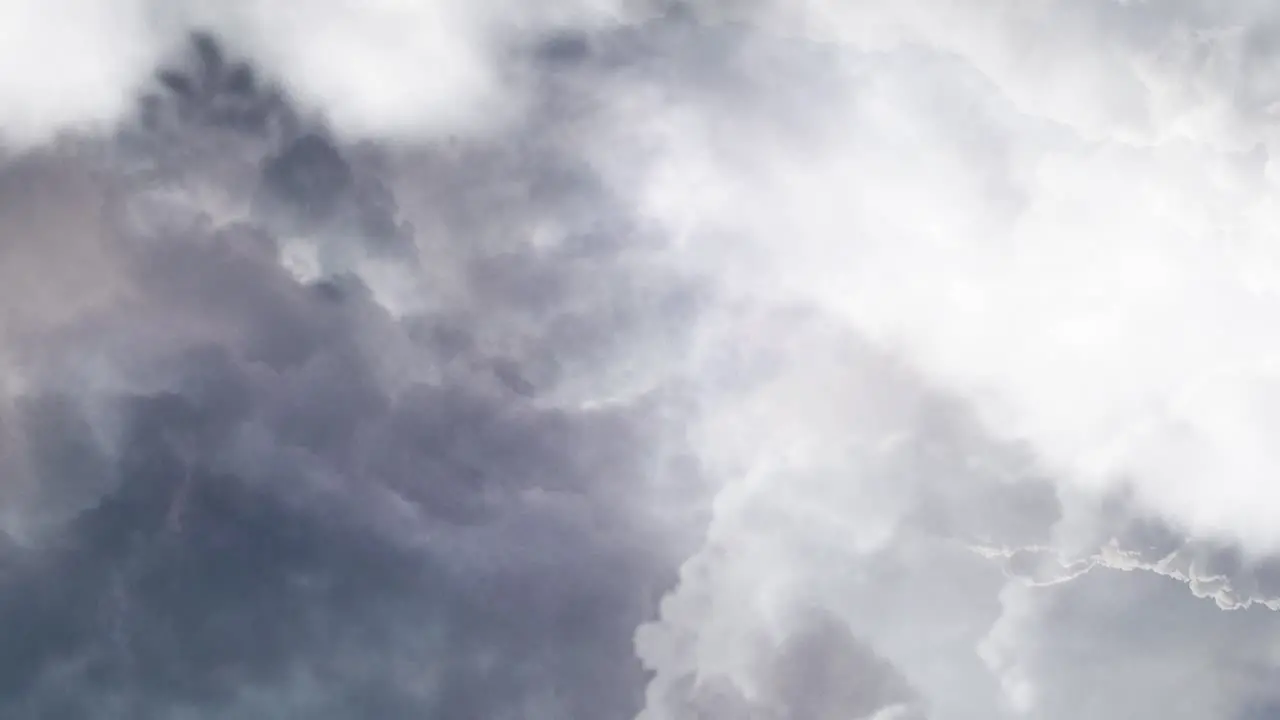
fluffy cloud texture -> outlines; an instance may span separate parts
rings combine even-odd
[[[1272,247],[1278,15],[1264,2],[834,2],[311,2],[17,2],[0,7],[0,612],[0,716],[19,718],[570,718],[658,720],[968,720],[972,718],[1270,718],[1280,713],[1275,610],[1280,609],[1276,468],[1280,256]]]

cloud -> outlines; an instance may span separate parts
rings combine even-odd
[[[1164,717],[1243,717],[1255,707],[1274,703],[1274,688],[1265,679],[1273,670],[1269,649],[1272,613],[1260,607],[1229,613],[1180,589],[1178,584],[1152,573],[1097,573],[1047,588],[1034,588],[1020,583],[1009,585],[1001,595],[1004,614],[980,648],[984,658],[1000,677],[1012,707],[1034,717],[1063,718],[1083,709],[1100,717],[1124,717],[1156,713]]]
[[[768,718],[1255,717],[1280,703],[1270,688],[1276,534],[1271,518],[1273,325],[1271,11],[1253,3],[928,3],[608,3],[315,3],[304,11],[246,1],[0,9],[0,27],[23,29],[0,74],[0,236],[0,508],[0,614],[19,633],[0,649],[2,711],[15,717],[205,717]]]
[[[521,163],[520,154],[543,143],[547,124],[529,123],[498,140],[402,146],[399,161],[428,177],[402,175],[384,160],[387,148],[347,142],[307,114],[270,75],[239,61],[211,36],[197,36],[186,64],[160,75],[135,114],[115,134],[78,136],[21,153],[5,164],[13,303],[19,309],[4,326],[6,397],[6,565],[0,581],[0,613],[15,630],[0,662],[6,716],[257,717],[630,717],[638,710],[644,679],[630,637],[667,584],[682,543],[647,524],[654,480],[695,482],[697,466],[681,459],[673,395],[651,378],[613,393],[610,364],[658,336],[678,338],[678,328],[661,312],[688,294],[678,277],[647,275],[595,234],[604,221],[626,230],[615,204],[586,216],[576,202],[593,178],[577,159],[545,146],[546,161]],[[501,183],[532,184],[552,169],[565,174],[561,185],[541,185],[535,203],[502,194]],[[555,221],[544,248],[511,229]],[[456,213],[450,198],[472,188],[484,212]],[[310,274],[283,261],[290,250],[317,258]],[[409,220],[437,222],[429,238]],[[449,281],[435,287],[426,260]],[[632,300],[603,301],[625,286]]]
[[[6,111],[0,118],[0,138],[19,147],[41,143],[65,131],[111,128],[130,112],[133,96],[145,87],[158,62],[180,54],[187,33],[196,30],[214,31],[237,52],[251,55],[260,67],[288,84],[290,92],[310,107],[322,110],[343,133],[365,137],[394,135],[421,139],[443,133],[469,134],[495,130],[518,117],[523,79],[507,59],[520,43],[561,30],[610,28],[646,12],[644,4],[602,0],[566,0],[534,6],[502,0],[421,4],[387,0],[372,3],[326,0],[299,10],[257,0],[218,3],[196,0],[157,4],[139,0],[116,0],[108,4],[77,0],[58,0],[52,3],[18,2],[6,5],[0,23],[7,31],[0,87]]]
[[[715,26],[708,38],[735,37],[720,65],[744,79],[734,96],[668,90],[666,115],[639,128],[660,150],[637,198],[680,242],[684,258],[742,305],[801,308],[778,325],[752,325],[735,316],[711,344],[754,334],[762,340],[706,361],[724,374],[742,368],[735,351],[760,362],[757,379],[719,395],[697,441],[726,485],[717,499],[706,551],[692,560],[654,632],[689,632],[683,663],[639,643],[661,686],[744,653],[735,638],[767,620],[748,608],[760,603],[785,616],[790,596],[828,596],[829,573],[856,573],[882,554],[889,565],[908,565],[912,533],[958,544],[1020,516],[1055,557],[1123,566],[1136,562],[1103,548],[1116,518],[1157,519],[1175,536],[1237,551],[1248,569],[1274,551],[1270,477],[1271,295],[1267,242],[1271,194],[1269,92],[1254,70],[1268,63],[1267,16],[1251,4],[1045,4],[993,13],[963,4],[755,4],[698,8]],[[921,631],[894,638],[874,623],[916,626],[951,609],[921,609],[918,615],[884,607],[857,630],[911,679],[939,717],[1058,716],[1088,684],[1062,669],[1070,639],[1046,628],[1045,663],[1029,662],[1024,678],[998,671],[1000,707],[984,705],[982,683],[956,680],[982,674],[957,658],[974,648],[939,640],[955,670],[934,675],[920,656]],[[1181,673],[1201,673],[1190,715],[1231,717],[1258,700],[1242,677],[1271,671],[1271,660],[1242,645],[1239,663],[1207,671],[1189,649],[1116,637],[1145,697],[1172,689]],[[1215,572],[1182,568],[1194,550],[1164,564],[1160,555],[1140,562],[1171,578],[1149,602],[1182,606],[1184,593],[1231,606],[1268,597],[1235,572],[1228,591]],[[926,458],[939,441],[929,414],[901,416],[912,395],[956,401],[974,422],[943,461],[885,466],[886,449],[910,437],[906,454]],[[784,338],[807,312],[885,353],[904,370],[893,374],[841,349],[836,332],[791,353]],[[979,570],[974,576],[961,621],[966,629],[1021,612],[1012,604],[993,611],[978,599],[1001,590]],[[1059,570],[1065,609],[1094,599],[1081,585],[1141,582]],[[1156,700],[1128,704],[1106,697],[1120,715],[1160,711]],[[1020,649],[1030,628],[1010,620],[1009,644]],[[1201,619],[1250,627],[1269,622],[1264,610],[1244,620]],[[1112,497],[1128,498],[1120,511],[1104,507]],[[1108,637],[1097,635],[1096,653],[1108,653]],[[1025,694],[1035,685],[1068,689]]]
[[[1243,540],[1262,551],[1271,547],[1266,470],[1273,464],[1265,439],[1274,350],[1268,340],[1272,281],[1267,246],[1272,181],[1266,143],[1268,121],[1249,92],[1234,91],[1266,57],[1265,19],[1231,3],[1221,13],[1194,6],[1087,4],[1077,12],[1052,4],[1001,14],[970,13],[963,4],[933,13],[925,2],[887,10],[817,3],[788,17],[848,19],[827,26],[823,51],[788,40],[789,54],[838,53],[844,70],[813,81],[791,76],[824,97],[824,118],[802,142],[783,126],[716,126],[703,157],[681,150],[668,158],[672,175],[702,174],[706,197],[682,192],[656,208],[676,232],[696,218],[702,232],[693,250],[710,265],[732,256],[742,292],[812,303],[848,319],[853,326],[900,350],[936,384],[973,402],[991,432],[1030,443],[1062,480],[1094,488],[1130,483],[1151,511],[1175,516],[1193,532]],[[1017,41],[1058,20],[1062,35],[1034,58],[1005,57]],[[1156,82],[1195,84],[1170,110],[1155,107]],[[1200,62],[1173,54],[1188,33],[1203,46]],[[1112,96],[1149,104],[1133,117],[1109,103]],[[1223,122],[1195,125],[1185,115],[1212,107]],[[1079,93],[1051,73],[1080,72]],[[1144,64],[1155,64],[1150,87],[1132,77]],[[1061,112],[1049,94],[1062,91],[1066,107],[1089,118]],[[1080,24],[1102,28],[1101,35],[1076,34]],[[967,40],[980,24],[986,43]],[[1250,31],[1227,32],[1243,21]]]
[[[4,49],[0,61],[5,69],[0,75],[0,102],[5,109],[0,117],[0,139],[21,145],[46,141],[62,130],[108,126],[129,108],[132,92],[141,89],[164,48],[149,37],[145,4],[131,0],[104,4],[83,0],[58,0],[52,3],[8,2],[0,12],[0,27],[4,27]]]
[[[891,665],[861,644],[839,619],[819,609],[795,613],[772,646],[767,636],[742,638],[754,649],[749,653],[760,665],[750,663],[733,673],[686,675],[656,700],[651,694],[647,717],[748,718],[793,718],[803,720],[826,718],[923,717],[918,697]]]

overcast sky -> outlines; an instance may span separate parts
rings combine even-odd
[[[0,716],[17,720],[411,719],[488,720],[1274,720],[1280,717],[1280,437],[1280,173],[1270,160],[1280,118],[1280,6],[1259,0],[703,0],[436,0],[0,0]]]

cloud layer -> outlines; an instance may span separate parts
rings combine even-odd
[[[4,6],[0,15],[0,308],[0,619],[0,714],[17,718],[605,718],[672,719],[1269,718],[1278,711],[1273,612],[1280,607],[1273,483],[1276,379],[1273,124],[1274,12],[1259,2],[776,2],[312,3],[305,11],[252,0],[225,3],[59,0]]]

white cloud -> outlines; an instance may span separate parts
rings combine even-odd
[[[854,698],[873,718],[1080,717],[1077,699],[1096,691],[1087,717],[1230,717],[1271,692],[1256,679],[1278,665],[1266,647],[1274,597],[1247,580],[1252,562],[1280,549],[1276,400],[1280,391],[1280,252],[1271,237],[1280,220],[1272,111],[1280,96],[1274,10],[1262,2],[833,2],[713,4],[698,7],[720,27],[644,26],[611,50],[613,67],[582,70],[580,91],[608,107],[553,136],[578,152],[672,241],[672,252],[643,262],[701,275],[710,305],[689,358],[656,340],[628,356],[628,389],[683,372],[701,414],[689,433],[716,487],[706,545],[692,556],[657,620],[637,633],[637,653],[656,673],[645,720],[693,712],[676,702],[690,677],[718,677],[747,701],[771,696],[771,661],[804,613],[818,606],[894,667],[917,697]],[[347,135],[408,143],[452,133],[493,134],[525,109],[532,83],[509,54],[518,43],[559,26],[607,31],[638,16],[620,3],[565,0],[549,4],[324,0],[302,6],[255,0],[164,5],[21,0],[0,6],[0,137],[19,146],[118,120],[153,65],[194,25],[214,28]],[[1190,549],[1159,554],[1096,543],[1115,527],[1104,500],[1125,497],[1119,517],[1152,517],[1176,531],[1240,548],[1242,572],[1206,569]],[[969,551],[975,545],[1033,562],[1030,583],[1010,579]],[[521,229],[495,223],[503,248],[522,245]],[[1186,632],[1160,633],[1151,616]]]
[[[59,131],[110,124],[131,105],[130,92],[142,86],[157,59],[159,49],[146,27],[144,5],[141,0],[102,2],[91,0],[52,0],[48,2],[16,0],[0,4],[0,139],[19,145],[48,141]]]
[[[1154,517],[1191,536],[1241,547],[1245,564],[1280,549],[1276,405],[1280,255],[1271,239],[1277,218],[1273,10],[1258,3],[720,3],[724,32],[742,34],[726,65],[750,75],[753,103],[694,91],[667,93],[667,106],[634,126],[658,148],[641,198],[674,236],[684,259],[741,302],[806,307],[870,341],[918,372],[920,384],[972,407],[985,433],[1025,447],[1062,499],[1128,497],[1130,517]],[[767,622],[689,599],[821,594],[822,574],[866,566],[867,556],[898,544],[922,505],[958,509],[973,480],[952,466],[915,467],[890,481],[866,470],[874,441],[842,455],[857,439],[909,436],[923,420],[896,414],[913,390],[882,377],[869,381],[885,394],[870,398],[846,389],[867,359],[851,359],[826,340],[787,355],[761,372],[759,412],[743,397],[709,402],[726,424],[709,424],[702,444],[721,465],[724,483],[706,550],[665,622],[696,634],[707,623],[701,642],[735,657],[727,624]],[[1117,680],[1090,717],[1159,715],[1176,677],[1200,673],[1180,711],[1188,717],[1230,717],[1261,690],[1243,678],[1273,661],[1242,638],[1266,618],[1219,620],[1202,609],[1188,609],[1207,627],[1231,622],[1242,656],[1211,671],[1196,656],[1190,635],[1156,643],[1107,635],[1103,628],[1153,601],[1187,609],[1267,604],[1267,597],[1159,557],[1138,564],[1152,573],[1074,575],[1066,570],[1057,594],[1065,605],[1086,603],[1070,628],[1109,653],[1109,638],[1132,672]],[[1056,620],[1018,621],[1024,589],[1005,591],[1004,618],[985,647],[1005,697],[1034,717],[1067,717],[1072,693],[1087,693],[1086,674],[1070,674],[1070,640],[1049,628]],[[925,671],[893,640],[877,644],[938,707],[937,717],[970,717],[958,708],[980,688],[918,682]],[[1100,510],[1071,510],[1054,532],[1053,553],[1076,553],[1088,530],[1107,526]],[[1102,588],[1155,580],[1168,583],[1132,604],[1093,613]],[[1102,553],[1093,563],[1139,567],[1123,552]],[[778,348],[785,332],[761,329],[762,343]],[[881,623],[919,622],[883,611]],[[1040,617],[1040,599],[1026,599],[1026,613]]]
[[[1181,718],[1242,718],[1250,709],[1276,703],[1274,685],[1266,680],[1276,671],[1273,616],[1265,609],[1225,613],[1213,604],[1176,590],[1173,581],[1152,573],[1090,573],[1072,582],[1040,588],[1013,581],[1000,594],[1003,613],[979,647],[981,656],[1002,683],[1005,706],[1023,717],[1053,719],[1086,716],[1104,719],[1142,717]]]
[[[1277,223],[1276,178],[1268,152],[1269,126],[1238,100],[1247,62],[1219,67],[1218,54],[1242,54],[1243,32],[1227,32],[1242,13],[1168,16],[1150,6],[1124,8],[1037,3],[1017,12],[981,13],[964,3],[935,7],[919,1],[894,10],[812,4],[864,30],[879,21],[898,29],[903,44],[888,52],[866,53],[866,36],[844,37],[839,23],[824,24],[829,39],[850,44],[795,52],[832,52],[844,62],[843,79],[815,84],[827,93],[810,109],[827,121],[803,139],[751,123],[732,123],[704,104],[700,137],[685,133],[656,176],[654,212],[687,237],[695,261],[745,295],[811,303],[897,350],[933,384],[972,402],[992,433],[1030,444],[1062,481],[1099,489],[1132,483],[1146,508],[1202,534],[1243,541],[1259,551],[1280,547],[1274,517],[1280,502],[1270,479],[1280,460],[1270,438],[1280,426],[1270,407],[1279,382],[1273,369],[1280,347],[1272,329],[1280,318],[1280,255],[1269,239]],[[1179,102],[1160,111],[1149,86],[1125,79],[1158,58],[1158,81],[1187,91]],[[1164,49],[1181,44],[1189,31],[1205,46],[1197,64],[1165,62]],[[1081,89],[1061,101],[1047,95],[1064,87],[1055,73],[1068,67],[1084,73]],[[677,177],[701,177],[702,193],[666,189]],[[1140,123],[1110,103],[1112,97],[1143,103]],[[1211,107],[1225,122],[1196,125],[1186,118]],[[981,29],[983,42],[964,40]],[[1077,27],[1102,28],[1096,37]]]
[[[352,136],[413,139],[494,131],[520,111],[524,79],[509,59],[513,43],[556,28],[608,27],[630,18],[640,4],[617,0],[569,0],[532,4],[504,0],[423,2],[404,0],[323,0],[301,4],[254,0],[177,0],[168,4],[142,0],[12,0],[0,6],[0,137],[19,147],[47,141],[60,132],[111,126],[130,110],[137,93],[148,82],[158,61],[180,49],[190,29],[213,30],[282,81],[300,100],[327,115],[338,129]]]

